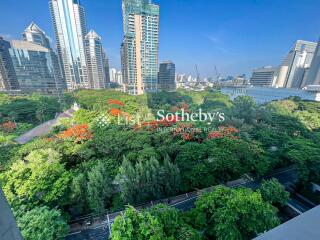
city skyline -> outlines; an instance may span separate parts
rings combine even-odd
[[[225,4],[218,2],[209,2],[203,3],[188,1],[177,1],[169,3],[163,0],[156,0],[155,3],[161,6],[159,62],[169,59],[176,63],[177,72],[195,75],[194,67],[197,63],[202,76],[215,76],[214,68],[215,64],[222,76],[244,74],[250,75],[252,70],[267,65],[277,66],[283,61],[283,57],[290,49],[298,39],[310,41],[317,41],[319,36],[318,28],[319,23],[310,21],[310,16],[314,15],[320,8],[314,1],[309,0],[302,3],[297,1],[284,1],[268,5],[267,0],[256,3],[252,1],[242,1],[240,5],[235,1]],[[120,57],[119,50],[123,35],[121,1],[112,0],[107,2],[91,2],[84,0],[80,2],[86,10],[88,25],[94,27],[101,37],[110,61],[110,66],[120,69]],[[50,38],[54,39],[53,29],[46,1],[33,0],[32,9],[21,1],[16,1],[17,5],[5,0],[0,3],[6,23],[0,26],[0,35],[9,40],[18,38],[25,26],[34,21],[45,31]],[[283,5],[286,5],[286,19],[282,18]],[[19,18],[6,17],[8,13],[12,16],[18,14]],[[42,14],[24,13],[29,11],[40,12]],[[254,17],[255,21],[249,19]]]

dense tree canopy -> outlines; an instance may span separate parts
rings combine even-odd
[[[320,103],[309,102],[294,98],[258,105],[249,97],[239,97],[232,102],[227,96],[216,90],[207,90],[202,92],[182,91],[171,93],[164,92],[139,96],[132,96],[112,90],[80,90],[65,94],[60,103],[55,98],[36,95],[25,97],[10,97],[0,93],[0,174],[1,184],[11,205],[16,210],[23,208],[24,213],[34,209],[44,212],[59,211],[65,216],[72,218],[85,214],[123,209],[126,204],[139,204],[157,199],[169,197],[235,180],[246,174],[256,177],[260,177],[279,167],[285,167],[294,164],[298,167],[301,182],[305,185],[312,181],[320,183],[319,154],[319,129]],[[284,204],[288,196],[281,185],[272,180],[264,183],[258,193],[247,190],[233,190],[219,187],[212,193],[200,198],[194,211],[185,215],[163,206],[157,207],[147,212],[139,212],[130,208],[126,213],[128,218],[118,219],[115,228],[119,239],[182,239],[206,239],[247,239],[278,224],[275,209],[270,203],[277,207]],[[70,107],[75,101],[82,106],[72,118],[61,120],[51,133],[22,145],[15,144],[14,139],[36,125],[53,118],[57,112]],[[219,112],[225,114],[225,122],[179,122],[179,118],[158,122],[156,114],[159,109],[169,113],[196,112],[200,109],[210,113]],[[188,220],[190,214],[197,218],[196,223]],[[101,121],[106,119],[107,123],[101,125]],[[238,217],[244,220],[237,222]],[[23,228],[29,229],[26,223]],[[167,222],[172,226],[168,229]],[[129,231],[125,232],[127,226]]]
[[[56,210],[51,210],[46,207],[38,207],[26,212],[17,212],[17,219],[19,227],[21,230],[22,235],[25,240],[40,240],[44,239],[49,240],[63,240],[65,235],[68,233],[69,228],[66,222],[61,215],[60,211]]]
[[[279,222],[276,209],[268,203],[264,202],[260,194],[247,189],[240,189],[236,190],[230,189],[221,186],[217,186],[213,192],[205,194],[197,200],[193,215],[196,219],[195,224],[204,231],[206,236],[210,239],[229,240],[248,239],[252,239],[258,234],[277,226]]]
[[[289,199],[290,195],[285,189],[285,187],[275,179],[273,177],[273,179],[266,181],[264,180],[261,185],[260,190],[259,190],[261,194],[263,199],[267,202],[278,205],[282,206],[286,205]]]

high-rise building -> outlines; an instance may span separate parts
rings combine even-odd
[[[111,68],[110,71],[110,82],[116,82],[116,78],[117,70],[115,68]]]
[[[16,76],[21,90],[28,93],[34,92],[38,92],[46,94],[56,94],[57,90],[54,72],[54,67],[51,58],[49,49],[37,44],[31,42],[16,40],[12,40],[10,46],[9,52],[11,57],[14,70]]]
[[[137,95],[143,94],[145,92],[153,92],[157,91],[158,56],[159,34],[159,6],[151,2],[151,0],[122,0],[123,16],[124,38],[121,49],[122,72],[125,91],[130,94]]]
[[[106,60],[104,51],[102,47],[101,38],[95,31],[92,30],[86,35],[85,40],[85,44],[87,64],[88,73],[88,77],[90,85],[90,88],[95,89],[101,89],[106,88],[107,81],[106,77],[107,77],[105,70],[107,70],[105,68]]]
[[[66,82],[68,90],[72,90],[80,88],[90,88],[90,85],[88,77],[86,59],[85,43],[84,42],[87,31],[84,8],[80,5],[80,0],[50,0],[49,4],[56,38],[58,53],[59,58]]]
[[[310,68],[306,77],[306,82],[305,80],[304,86],[311,85],[320,85],[320,41],[319,39],[315,52]]]
[[[105,74],[106,84],[107,87],[110,83],[110,69],[109,60],[105,52],[105,50],[103,50],[104,67]]]
[[[276,87],[293,88],[301,88],[305,79],[312,60],[313,58],[316,47],[316,43],[307,41],[298,40],[293,48],[289,53],[282,64],[279,69],[279,75],[275,85]]]
[[[254,86],[265,86],[269,87],[273,86],[275,82],[277,79],[278,68],[269,66],[265,67],[264,67],[257,69],[255,69],[250,79],[250,83]]]
[[[7,41],[0,37],[0,91],[9,90],[18,90],[19,88],[19,84],[14,68],[10,54],[9,50],[11,47],[11,43]]]
[[[43,30],[39,27],[33,22],[25,29],[25,30],[22,35],[24,40],[30,42],[37,44],[46,48],[49,50],[49,53],[54,70],[54,74],[56,86],[57,90],[61,91],[66,88],[66,86],[61,69],[57,55],[51,47],[50,45],[50,41],[48,37]]]
[[[123,83],[123,78],[121,70],[120,72],[119,70],[116,74],[116,78],[115,78],[117,83],[120,85],[124,84]]]
[[[165,91],[174,91],[176,90],[175,77],[175,65],[173,62],[169,61],[165,62],[160,63],[158,78],[158,88]]]
[[[23,40],[30,42],[32,42],[42,46],[46,48],[51,49],[50,44],[49,38],[46,35],[44,31],[33,22],[24,30],[23,34],[22,32]]]

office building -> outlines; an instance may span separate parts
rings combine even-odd
[[[4,91],[17,90],[19,89],[19,85],[17,77],[15,73],[14,67],[12,61],[9,50],[11,46],[10,42],[7,41],[0,37],[0,91]]]
[[[95,31],[92,30],[86,35],[85,40],[85,44],[87,64],[88,76],[89,81],[91,90],[92,89],[102,89],[106,88],[107,82],[105,68],[106,61],[104,52],[102,47],[101,38]]]
[[[151,2],[151,0],[122,0],[123,16],[124,38],[121,47],[121,53],[122,71],[124,86],[124,90],[130,94],[139,95],[148,92],[157,92],[158,60],[159,30],[159,6]]]
[[[311,85],[320,85],[320,39],[317,45],[313,59],[309,69],[308,73],[306,77],[306,82],[305,80],[304,86]]]
[[[47,94],[56,94],[57,90],[54,72],[54,67],[51,58],[49,49],[31,42],[16,40],[11,41],[9,52],[11,57],[14,70],[17,80],[18,80],[20,89],[24,92],[28,93],[37,92]]]
[[[298,40],[293,48],[289,53],[283,62],[279,69],[279,75],[275,85],[275,87],[294,88],[301,88],[306,80],[307,73],[312,61],[317,43],[313,42]]]
[[[110,82],[116,82],[116,78],[117,70],[115,68],[111,68],[110,71]]]
[[[106,84],[107,87],[110,83],[110,69],[109,60],[105,52],[105,50],[103,50],[104,67],[105,74]]]
[[[264,67],[257,69],[255,69],[250,80],[251,85],[256,86],[273,86],[276,80],[277,80],[277,76],[278,68],[267,66],[268,67]]]
[[[160,63],[158,78],[158,88],[165,91],[174,91],[176,90],[175,77],[175,65],[173,62],[167,61],[168,62],[164,62]]]
[[[123,79],[122,72],[121,71],[117,71],[116,75],[115,76],[116,82],[120,85],[124,84],[123,83]]]
[[[50,0],[49,5],[56,38],[59,59],[64,75],[68,90],[72,90],[80,88],[90,88],[90,83],[88,77],[86,58],[85,44],[84,42],[87,31],[84,8],[81,5],[79,0]]]
[[[51,47],[50,45],[50,41],[48,37],[43,30],[34,23],[32,22],[25,30],[22,35],[24,40],[30,42],[37,44],[46,48],[49,50],[49,53],[54,70],[54,75],[55,79],[56,87],[58,91],[63,91],[66,87],[66,86],[61,69],[57,55]]]

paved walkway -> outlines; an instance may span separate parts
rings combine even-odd
[[[59,115],[54,119],[48,121],[32,129],[14,140],[20,144],[24,144],[28,142],[37,137],[45,136],[46,135],[56,126],[59,121],[60,120],[66,118],[70,118],[74,115],[72,114],[76,111],[71,108],[71,109],[68,110],[64,112]]]

